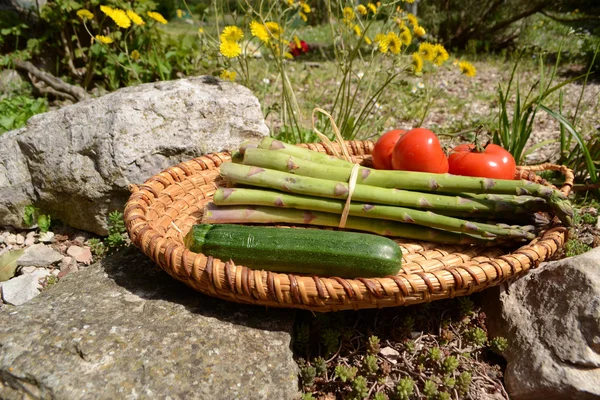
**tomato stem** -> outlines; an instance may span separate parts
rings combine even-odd
[[[474,147],[473,152],[480,153],[484,153],[486,148],[490,143],[489,140],[483,147],[478,139],[479,135],[483,129],[483,125],[479,125],[476,129],[475,132],[474,143]]]

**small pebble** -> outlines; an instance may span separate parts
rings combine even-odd
[[[17,234],[16,237],[16,244],[21,246],[22,245],[25,243],[25,237],[21,234]]]
[[[33,266],[26,266],[21,268],[21,274],[30,274],[34,273],[37,269],[37,267]]]
[[[83,263],[87,265],[91,264],[92,256],[90,247],[86,246],[82,247],[76,246],[70,246],[66,251],[68,255],[72,257],[78,262]]]
[[[5,240],[6,244],[10,245],[14,245],[17,244],[17,238],[15,234],[9,234],[6,238]]]
[[[53,232],[49,231],[45,232],[41,232],[38,238],[38,239],[40,242],[47,243],[54,241],[54,237],[55,235]]]

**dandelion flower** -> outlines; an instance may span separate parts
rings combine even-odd
[[[363,5],[361,4],[357,6],[357,12],[362,15],[367,15],[368,11],[366,7]]]
[[[302,11],[306,14],[310,13],[311,12],[311,8],[310,5],[304,2],[302,2],[301,5]]]
[[[379,38],[378,43],[379,51],[382,53],[387,53],[389,49],[390,41],[389,36],[387,35],[380,35],[383,36]],[[377,41],[377,36],[376,39]]]
[[[406,46],[408,46],[412,41],[412,35],[407,27],[404,27],[401,32],[399,37],[401,42]]]
[[[361,33],[361,29],[359,25],[354,25],[353,29],[355,34],[356,34],[356,36],[360,37],[362,32]]]
[[[149,17],[162,24],[167,24],[167,20],[159,13],[158,12],[148,11],[147,14]]]
[[[412,64],[413,72],[415,73],[419,73],[422,71],[423,67],[423,59],[420,53],[416,52],[412,54]]]
[[[144,25],[145,23],[141,17],[135,12],[131,10],[127,10],[127,15],[135,25]]]
[[[402,43],[400,39],[396,33],[394,32],[389,32],[387,35],[388,49],[394,54],[399,54],[401,50]]]
[[[113,39],[109,37],[101,35],[96,35],[95,38],[100,42],[104,44],[109,44],[113,43]]]
[[[476,68],[470,63],[466,61],[463,61],[459,62],[459,68],[461,72],[461,74],[463,74],[469,77],[474,77],[476,74]]]
[[[101,11],[109,17],[120,27],[125,29],[131,27],[131,21],[123,9],[115,9],[111,7],[105,6],[101,6]]]
[[[77,11],[77,15],[83,20],[91,20],[94,18],[94,14],[89,11],[90,10],[85,9],[81,9]]]
[[[251,34],[256,37],[260,40],[265,43],[268,43],[270,38],[269,36],[269,32],[266,27],[262,24],[256,21],[251,21],[250,26]]]
[[[373,14],[376,14],[377,12],[377,8],[373,3],[369,3],[368,2],[367,7]]]
[[[378,43],[386,37],[386,35],[381,33],[379,33],[375,36],[374,40],[377,44]]]
[[[221,41],[232,41],[237,42],[243,38],[243,32],[239,27],[235,26],[226,26],[223,30],[220,36]]]
[[[449,55],[446,49],[440,44],[436,44],[434,47],[434,55],[435,53],[433,60],[432,60],[435,65],[439,66],[449,59]]]
[[[182,18],[183,14],[183,11],[181,9],[177,9],[176,12],[176,14],[178,18]]]
[[[350,24],[356,17],[356,16],[353,9],[352,8],[347,6],[348,7],[344,7],[343,12],[344,17],[344,21],[346,24]]]
[[[405,24],[404,20],[400,18],[396,18],[396,22],[397,24],[399,29],[403,29],[405,28]]]
[[[134,61],[137,61],[141,56],[138,50],[136,49],[134,50],[133,50],[130,56]]]
[[[410,4],[414,3],[415,0],[402,0],[405,2]]]
[[[237,73],[234,71],[223,70],[220,75],[220,78],[224,80],[228,80],[232,81],[235,80]]]
[[[99,7],[101,8],[100,9],[104,14],[108,15],[114,11],[114,9],[112,7],[103,5]]]
[[[419,45],[419,47],[418,51],[424,60],[431,61],[435,58],[436,53],[433,43],[424,42]]]
[[[418,21],[416,16],[410,13],[408,13],[407,16],[407,18],[410,24],[414,26],[412,27],[416,27],[419,26]]]
[[[198,27],[198,32],[199,34],[203,34],[204,32],[204,30],[201,26],[199,29]]]
[[[301,19],[305,22],[307,22],[307,15],[302,12],[300,12],[299,15]]]
[[[224,56],[228,58],[233,58],[237,57],[242,54],[242,49],[240,45],[236,42],[228,40],[225,40],[220,42],[220,53]]]
[[[293,6],[294,4],[294,0],[287,0],[287,2],[289,6]]]
[[[280,25],[276,22],[266,22],[265,25],[266,29],[268,30],[269,34],[276,38],[278,38],[283,34],[283,30]]]
[[[294,58],[294,56],[289,52],[285,52],[284,54],[284,58],[289,59],[290,59],[290,60]]]
[[[416,26],[415,28],[414,26],[414,31],[415,35],[421,37],[425,35],[426,34],[426,30],[421,26]]]
[[[364,39],[367,44],[370,45],[372,44],[372,40],[367,36],[364,36]]]

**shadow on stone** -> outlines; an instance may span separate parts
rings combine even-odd
[[[115,283],[135,295],[146,300],[162,300],[183,305],[191,312],[256,329],[291,332],[294,310],[271,308],[267,309],[266,307],[234,303],[208,296],[191,288],[167,274],[151,259],[132,246],[102,260],[102,268]]]

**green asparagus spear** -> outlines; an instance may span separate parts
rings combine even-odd
[[[492,238],[496,236],[530,240],[535,239],[535,234],[530,231],[534,228],[530,226],[522,227],[514,227],[503,224],[487,224],[468,221],[436,214],[429,211],[423,211],[399,207],[361,203],[350,203],[349,208],[349,215],[370,218],[390,220],[458,232],[469,233],[475,235]],[[214,194],[213,201],[217,206],[236,205],[244,205],[267,206],[286,208],[292,208],[341,214],[345,206],[345,202],[331,199],[303,196],[265,190],[238,188],[220,188]]]
[[[531,213],[526,209],[507,202],[478,199],[473,200],[456,196],[447,196],[435,194],[377,187],[357,184],[352,195],[352,200],[373,204],[384,204],[425,210],[436,211],[447,210],[473,213],[473,215],[495,213]],[[270,188],[287,192],[312,196],[339,199],[346,199],[349,192],[349,183],[295,175],[289,173],[252,166],[229,163],[223,163],[220,168],[221,176],[228,181],[255,186]]]
[[[391,188],[399,188],[405,190],[432,192],[459,192],[505,194],[538,196],[546,199],[563,223],[568,226],[572,225],[573,211],[565,195],[559,191],[552,188],[525,180],[504,180],[456,176],[448,174],[437,174],[418,172],[376,170],[360,166],[357,183],[376,187]],[[244,153],[244,164],[253,166],[283,171],[298,175],[347,182],[350,176],[351,168],[326,165],[310,161],[281,152],[249,147]],[[522,206],[527,207],[529,203],[524,202]]]
[[[249,206],[217,206],[213,203],[208,203],[204,211],[202,222],[211,224],[224,223],[263,223],[267,224],[282,223],[312,225],[332,227],[338,227],[340,216],[335,214],[321,212],[292,209],[283,209],[275,207]],[[498,241],[466,234],[444,231],[436,229],[384,220],[378,220],[351,216],[347,219],[345,228],[355,230],[363,231],[391,237],[400,237],[414,240],[431,241],[450,244],[478,244],[494,246],[498,245]]]

